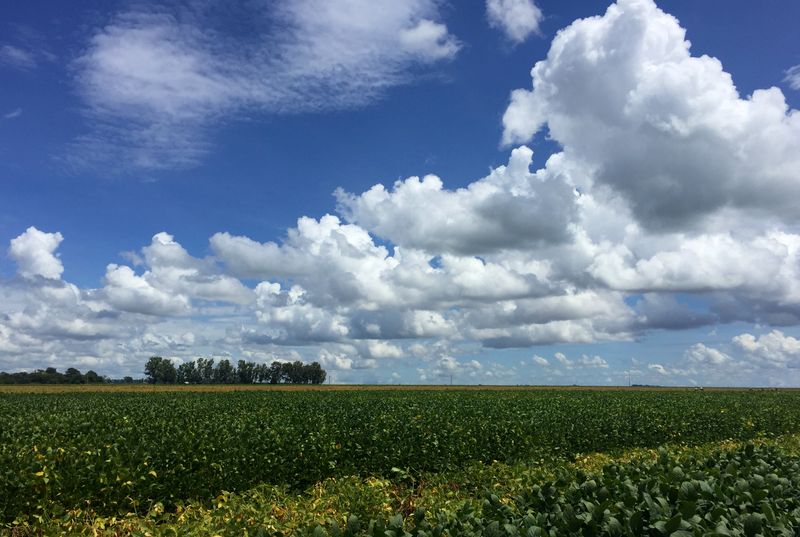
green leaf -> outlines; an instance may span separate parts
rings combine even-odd
[[[744,519],[744,524],[743,522],[745,537],[753,537],[757,534],[761,532],[762,526],[762,520],[760,515],[752,513],[754,514],[748,514]]]

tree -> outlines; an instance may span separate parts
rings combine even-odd
[[[92,370],[89,370],[85,375],[86,382],[89,383],[94,384],[103,382],[103,380],[97,373]]]
[[[163,358],[159,356],[151,356],[145,365],[144,372],[147,378],[147,383],[157,383],[158,379],[158,372],[160,363],[163,361]]]
[[[185,362],[179,365],[177,369],[177,374],[176,381],[181,384],[186,383],[195,383],[197,375],[196,365],[194,361],[188,361],[190,362]]]
[[[146,364],[144,370],[148,383],[165,384],[176,383],[177,371],[172,361],[158,356],[152,356]],[[87,374],[87,383],[88,381],[88,372]]]
[[[68,368],[65,374],[65,378],[67,383],[74,384],[80,384],[85,382],[84,377],[78,369],[74,368]]]
[[[236,371],[228,359],[223,359],[218,363],[214,377],[216,383],[231,384],[236,382]]]
[[[269,377],[269,367],[266,363],[262,363],[255,366],[255,382],[262,383],[268,381]]]
[[[199,358],[197,360],[198,382],[208,384],[215,382],[214,359],[212,358],[209,359]]]
[[[239,360],[237,366],[237,372],[238,382],[244,384],[250,384],[256,382],[256,364],[252,362],[247,362],[243,360]]]
[[[277,361],[273,361],[269,367],[267,376],[269,384],[276,384],[282,382],[282,363]]]
[[[323,384],[326,378],[326,371],[324,371],[319,363],[315,361],[307,366],[308,370],[308,376],[312,384]]]

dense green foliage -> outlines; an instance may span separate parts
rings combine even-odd
[[[500,537],[583,536],[651,536],[655,537],[730,536],[754,537],[758,535],[793,537],[800,531],[800,458],[788,456],[776,449],[749,445],[740,450],[716,453],[707,457],[676,457],[662,448],[656,461],[638,461],[626,464],[610,464],[594,475],[562,468],[557,478],[532,487],[505,502],[494,492],[486,492],[479,507],[465,501],[457,510],[440,510],[430,517],[422,508],[406,519],[399,514],[387,519],[363,521],[356,516],[350,516],[343,528],[335,520],[306,533],[314,537],[352,537],[363,535],[374,537],[437,537],[445,535]]]
[[[5,521],[58,504],[66,508],[89,505],[98,512],[122,513],[163,502],[168,509],[183,500],[212,498],[222,491],[244,490],[262,482],[302,487],[333,475],[389,475],[395,466],[411,473],[441,471],[460,467],[468,461],[511,461],[681,442],[694,444],[728,438],[747,439],[759,435],[800,431],[800,392],[772,392],[476,391],[401,391],[337,392],[305,392],[4,394],[0,395],[0,513]]]
[[[183,362],[176,368],[172,361],[158,356],[152,356],[145,365],[144,372],[148,383],[161,384],[240,384],[266,383],[273,384],[285,383],[296,384],[323,384],[327,375],[318,362],[304,364],[300,361],[290,362],[273,361],[270,365],[239,360],[235,367],[228,359],[223,359],[216,363],[214,359],[199,358],[195,361]]]
[[[30,372],[18,372],[14,373],[0,372],[0,384],[90,384],[103,383],[105,379],[92,370],[87,371],[85,375],[75,368],[68,368],[64,373],[58,372],[56,368],[50,367],[43,370],[37,370]]]

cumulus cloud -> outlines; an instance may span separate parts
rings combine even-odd
[[[744,352],[750,357],[772,366],[783,367],[800,367],[800,340],[785,334],[777,329],[757,337],[749,333],[745,333],[734,337],[732,341],[735,346]]]
[[[205,9],[175,11],[141,9],[119,14],[102,28],[96,29],[76,63],[77,83],[95,128],[75,142],[84,161],[111,157],[144,169],[194,166],[209,149],[209,126],[244,115],[289,113],[338,109],[365,105],[381,97],[388,88],[411,81],[417,68],[454,58],[461,45],[440,20],[435,0],[403,2],[352,0],[324,1],[306,0],[246,6],[235,13],[244,29],[234,35],[217,23],[211,4]]]
[[[653,371],[662,376],[669,376],[670,374],[668,370],[662,365],[660,364],[655,363],[653,364],[649,364],[648,367],[649,370]]]
[[[60,232],[51,233],[43,232],[32,226],[22,234],[11,240],[8,252],[11,258],[17,263],[19,274],[26,278],[30,278],[39,276],[50,279],[59,279],[64,269],[62,263],[55,253],[63,238]]]
[[[515,43],[521,43],[533,34],[539,33],[539,25],[543,16],[541,11],[533,0],[486,0],[486,11],[490,26],[502,31],[509,40]]]
[[[220,274],[213,261],[194,258],[169,234],[162,232],[153,237],[151,244],[142,249],[142,259],[147,268],[142,274],[136,274],[132,268],[123,265],[111,264],[107,266],[103,295],[110,304],[123,311],[152,315],[179,315],[191,312],[191,299],[227,302],[237,304],[247,304],[255,299],[253,292],[234,277]]]
[[[538,355],[534,355],[532,359],[533,363],[539,366],[541,366],[546,367],[550,365],[548,360],[545,358]]]
[[[418,369],[419,377],[421,382],[434,381],[441,382],[456,379],[463,381],[465,377],[470,378],[475,378],[484,367],[478,360],[460,361],[451,356],[444,356],[439,358],[429,367]]]
[[[593,182],[612,189],[627,201],[639,222],[648,229],[685,228],[724,208],[742,208],[781,216],[785,221],[796,222],[797,214],[793,201],[800,193],[800,115],[789,109],[779,88],[759,89],[742,99],[719,60],[708,56],[692,56],[685,32],[676,19],[657,8],[653,0],[618,0],[603,16],[578,20],[557,34],[546,58],[533,66],[533,90],[515,90],[503,118],[505,143],[527,142],[546,124],[549,135],[563,147],[565,157],[578,160],[590,171]]]
[[[609,367],[609,365],[607,361],[596,355],[590,356],[583,354],[578,361],[579,366],[594,368],[601,368],[605,369]]]
[[[529,171],[533,152],[525,146],[513,149],[507,166],[498,167],[488,176],[456,191],[445,190],[441,179],[431,174],[423,178],[413,177],[395,183],[393,190],[386,190],[380,183],[358,197],[339,190],[336,194],[340,210],[348,220],[397,244],[430,252],[478,255],[506,248],[529,248],[536,245],[562,242],[569,239],[568,225],[576,218],[575,189],[558,176],[543,173],[535,174]]]
[[[690,361],[698,364],[719,365],[724,364],[731,360],[730,356],[719,350],[714,348],[708,347],[702,343],[697,343],[692,346],[686,351],[685,356]]]
[[[177,315],[189,312],[189,302],[188,297],[181,295],[175,295],[157,288],[148,282],[147,274],[143,276],[136,275],[130,267],[111,264],[106,269],[104,293],[110,305],[119,310],[150,315]]]
[[[563,366],[568,367],[568,368],[573,366],[573,362],[564,355],[563,353],[557,352],[554,356],[558,363]]]

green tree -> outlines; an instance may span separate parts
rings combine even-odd
[[[196,383],[197,372],[196,365],[194,361],[188,361],[190,362],[185,362],[179,365],[177,369],[177,376],[176,381],[181,384],[186,383]]]
[[[85,378],[78,369],[74,368],[68,368],[65,373],[65,379],[67,383],[72,384],[80,384],[85,382]]]
[[[279,384],[282,380],[282,376],[283,372],[282,367],[282,363],[277,361],[273,361],[269,367],[268,372],[267,379],[270,384]]]
[[[95,384],[103,382],[103,378],[98,375],[97,373],[92,370],[89,370],[85,375],[86,382],[91,384]]]
[[[308,369],[308,373],[309,382],[313,384],[323,384],[327,376],[326,371],[322,369],[321,365],[316,361],[306,366]]]
[[[156,356],[152,356],[146,364],[144,370],[148,383],[165,384],[171,384],[176,382],[177,378],[177,372],[175,367],[171,360]],[[87,374],[87,383],[88,381],[88,372]]]
[[[159,380],[159,368],[163,358],[159,356],[151,356],[145,365],[144,372],[148,383],[157,383]]]
[[[214,383],[215,381],[214,359],[212,358],[207,359],[201,358],[197,359],[198,382],[206,384]]]
[[[225,384],[232,384],[236,382],[236,370],[227,358],[219,361],[214,376],[215,382]]]

